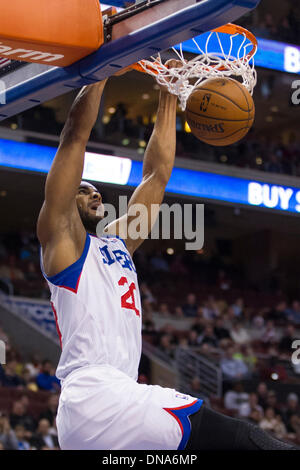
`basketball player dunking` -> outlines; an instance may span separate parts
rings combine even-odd
[[[96,237],[96,227],[101,218],[98,214],[103,199],[95,186],[81,180],[83,171],[85,150],[92,129],[96,121],[105,81],[96,84],[83,88],[75,100],[62,133],[59,147],[46,181],[45,200],[39,216],[37,231],[42,248],[41,254],[43,271],[51,292],[51,301],[62,350],[56,374],[62,384],[57,420],[59,442],[62,449],[112,450],[207,449],[288,449],[292,447],[271,437],[258,428],[247,423],[224,416],[209,409],[200,400],[168,388],[136,383],[141,351],[141,304],[136,273],[132,255],[143,240],[129,238],[126,229],[133,217],[125,216],[107,226],[105,236]],[[143,179],[129,201],[128,211],[133,204],[143,204],[148,209],[149,219],[144,221],[150,231],[151,205],[162,203],[166,185],[171,175],[175,156],[176,128],[176,97],[161,89],[155,126],[144,157]]]

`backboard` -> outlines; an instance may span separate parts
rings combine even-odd
[[[0,121],[76,88],[99,81],[112,75],[117,71],[134,63],[208,31],[222,25],[236,20],[257,6],[260,0],[138,0],[134,3],[121,0],[110,0],[105,2],[123,8],[111,17],[103,15],[103,23],[105,42],[97,51],[67,67],[57,67],[35,63],[30,63],[5,60],[0,65]]]

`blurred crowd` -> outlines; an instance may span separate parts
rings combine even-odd
[[[176,304],[172,307],[166,302],[160,302],[146,283],[142,283],[141,288],[143,303],[143,340],[151,343],[162,353],[165,360],[174,365],[178,348],[190,349],[195,354],[206,358],[221,368],[223,381],[223,395],[220,399],[213,396],[207,397],[203,392],[201,381],[189,363],[187,367],[192,374],[192,378],[185,388],[185,392],[203,399],[212,407],[223,413],[243,419],[258,425],[280,439],[300,443],[300,411],[299,396],[300,374],[300,302],[296,300],[289,304],[283,299],[272,307],[254,308],[247,305],[241,296],[231,303],[225,300],[224,292],[220,288],[216,296],[189,292],[184,303]],[[257,390],[252,390],[254,384],[258,384]]]
[[[257,36],[262,38],[275,40],[292,44],[300,44],[299,40],[300,26],[300,14],[299,5],[295,2],[286,2],[291,4],[288,13],[276,19],[275,18],[271,10],[266,14],[258,19],[258,21],[252,22],[251,27],[252,32]]]
[[[176,347],[189,348],[200,354],[208,357],[220,365],[223,373],[223,381],[229,383],[248,379],[269,380],[278,381],[282,383],[300,383],[300,368],[298,364],[292,362],[295,344],[300,332],[300,302],[296,300],[289,304],[283,299],[273,306],[260,308],[247,305],[241,296],[232,302],[228,302],[221,291],[215,295],[197,295],[193,293],[188,294],[184,303],[170,307],[167,302],[157,303],[146,283],[141,283],[143,303],[143,334],[145,338],[166,354],[171,359],[175,359]]]
[[[26,393],[19,395],[8,410],[4,411],[0,409],[0,450],[59,450],[59,446],[56,425],[56,418],[59,395],[50,395],[44,406],[44,410],[39,414],[33,415],[30,411],[30,407],[34,399]],[[0,404],[4,395],[4,389],[0,389]]]
[[[0,450],[59,450],[56,425],[56,418],[60,388],[60,383],[55,374],[55,367],[48,359],[42,360],[35,356],[27,362],[11,344],[11,340],[0,325],[0,340],[5,342],[6,350],[6,364],[0,366]]]
[[[224,407],[228,414],[248,421],[257,425],[277,438],[282,440],[286,440],[298,443],[300,442],[300,410],[299,397],[297,393],[293,392],[288,393],[284,400],[280,401],[276,392],[265,382],[260,382],[255,390],[249,393],[245,392],[243,385],[241,383],[237,383],[225,393],[224,400]]]
[[[252,131],[243,139],[235,144],[224,147],[209,146],[201,142],[191,133],[184,130],[185,122],[184,115],[178,117],[177,130],[176,157],[230,165],[262,171],[300,176],[300,142],[297,134],[291,133],[288,141],[283,141],[281,137],[275,135],[271,137],[255,135]],[[101,131],[94,129],[91,136],[91,143],[103,143],[118,147],[127,147],[138,151],[143,154],[153,129],[153,123],[145,124],[141,115],[135,119],[127,118],[127,112],[124,103],[119,103],[114,114],[110,115],[108,123],[100,125]],[[40,106],[24,113],[18,128],[38,132],[49,134],[59,135],[63,127],[56,120],[55,114],[48,107]],[[3,122],[3,126],[10,127],[15,118],[11,118]],[[118,108],[123,109],[122,113],[118,113]]]
[[[11,234],[6,236],[0,237],[0,290],[8,294],[22,295],[30,297],[36,297],[44,299],[49,299],[49,291],[46,282],[41,274],[39,254],[39,244],[35,235],[36,234],[25,233],[15,235]]]
[[[289,175],[300,176],[300,142],[299,138],[296,134],[290,133],[289,141],[284,142],[280,136],[261,136],[255,135],[250,131],[248,135],[240,141],[232,145],[224,147],[215,147],[206,145],[195,137],[192,133],[184,131],[184,116],[178,116],[176,139],[176,156],[180,158],[185,158],[237,166],[244,168],[249,168],[274,173],[291,174]],[[126,118],[126,113],[115,119],[113,114],[110,122],[104,126],[104,130],[100,138],[96,131],[92,134],[92,140],[106,142],[113,145],[123,145],[122,142],[129,146],[137,148],[142,142],[144,146],[149,139],[153,128],[153,124],[144,125],[141,116],[136,123]],[[122,132],[118,129],[121,125]],[[124,105],[120,104],[125,110]]]

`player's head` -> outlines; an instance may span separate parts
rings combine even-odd
[[[87,231],[92,233],[96,233],[97,224],[104,216],[104,209],[102,201],[102,197],[100,193],[97,188],[90,183],[82,181],[79,186],[77,191],[76,200],[77,205],[78,209],[82,222],[84,226]]]

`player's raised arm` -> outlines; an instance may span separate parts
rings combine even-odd
[[[46,181],[45,192],[45,200],[39,216],[37,234],[43,249],[44,263],[48,275],[55,274],[76,261],[81,254],[85,242],[86,232],[80,218],[76,203],[76,197],[83,173],[85,150],[92,129],[98,116],[100,102],[106,80],[93,85],[84,87],[77,96],[72,106],[60,138],[60,144]]]
[[[171,175],[174,164],[176,147],[176,113],[177,97],[168,93],[165,89],[161,89],[160,93],[157,117],[153,131],[144,156],[143,173],[143,177],[142,181],[133,194],[129,202],[127,214],[109,225],[106,230],[109,234],[117,234],[125,240],[128,250],[132,254],[144,240],[153,227],[155,221],[159,211],[159,206],[162,202],[164,195],[165,189]],[[141,222],[142,230],[138,229],[142,234],[142,237],[136,238],[131,236],[130,224],[138,217]],[[137,212],[139,204],[144,208],[142,213]]]

